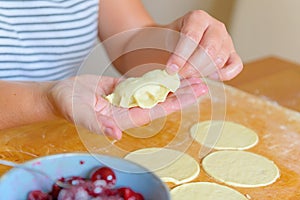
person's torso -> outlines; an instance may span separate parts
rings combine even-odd
[[[80,65],[96,43],[98,30],[98,0],[0,0],[0,79],[9,80],[30,80],[37,81],[56,80],[75,75]]]

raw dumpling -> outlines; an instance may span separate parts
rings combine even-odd
[[[157,103],[165,101],[166,98],[169,92],[175,92],[179,88],[180,84],[180,79],[177,74],[173,75],[169,75],[165,70],[154,70],[145,74],[141,77],[135,78],[129,78],[120,83],[115,89],[113,93],[105,97],[111,103],[116,106],[127,108],[138,106],[142,108],[150,108],[154,107]]]

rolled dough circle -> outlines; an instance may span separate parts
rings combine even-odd
[[[190,131],[191,136],[198,142],[204,146],[213,148],[219,150],[243,150],[248,149],[254,146],[258,143],[258,137],[256,133],[252,130],[242,125],[232,122],[228,121],[214,120],[209,120],[194,124],[191,128]]]
[[[158,176],[165,182],[171,182],[175,184],[180,184],[188,182],[194,179],[198,176],[200,172],[200,168],[198,162],[188,154],[175,150],[171,149],[161,148],[143,148],[145,149],[140,149],[130,153],[125,156],[125,159],[135,162],[143,166],[153,172]]]
[[[255,154],[250,152],[242,151],[217,151],[219,152],[214,152],[205,157],[202,161],[202,165],[207,174],[219,181],[223,182],[229,185],[240,187],[257,187],[269,185],[275,182],[279,178],[280,174],[278,167],[274,163],[274,162],[260,155]]]
[[[203,199],[208,200],[248,200],[246,197],[237,191],[228,187],[220,185],[215,183],[207,182],[192,182],[194,183],[189,183],[178,186],[171,190],[171,194],[172,200],[199,200]]]

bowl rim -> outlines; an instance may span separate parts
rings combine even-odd
[[[32,166],[32,164],[36,163],[46,158],[54,159],[64,157],[69,157],[86,156],[91,157],[97,160],[96,156],[97,157],[103,157],[108,159],[112,158],[113,159],[127,162],[140,168],[143,170],[145,170],[144,173],[148,173],[161,184],[163,190],[165,191],[168,198],[170,200],[171,198],[170,190],[164,182],[154,173],[150,171],[150,170],[139,164],[134,162],[120,157],[107,155],[95,153],[81,152],[76,153],[72,152],[74,153],[63,153],[53,154],[42,156],[28,160],[22,163],[19,163],[19,165],[23,165],[28,167]],[[0,176],[0,184],[11,174],[18,170],[18,168],[14,167],[13,167]]]

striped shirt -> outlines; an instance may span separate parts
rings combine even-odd
[[[75,75],[84,59],[96,44],[98,28],[98,0],[0,0],[0,79],[5,80],[43,81],[63,79]]]

